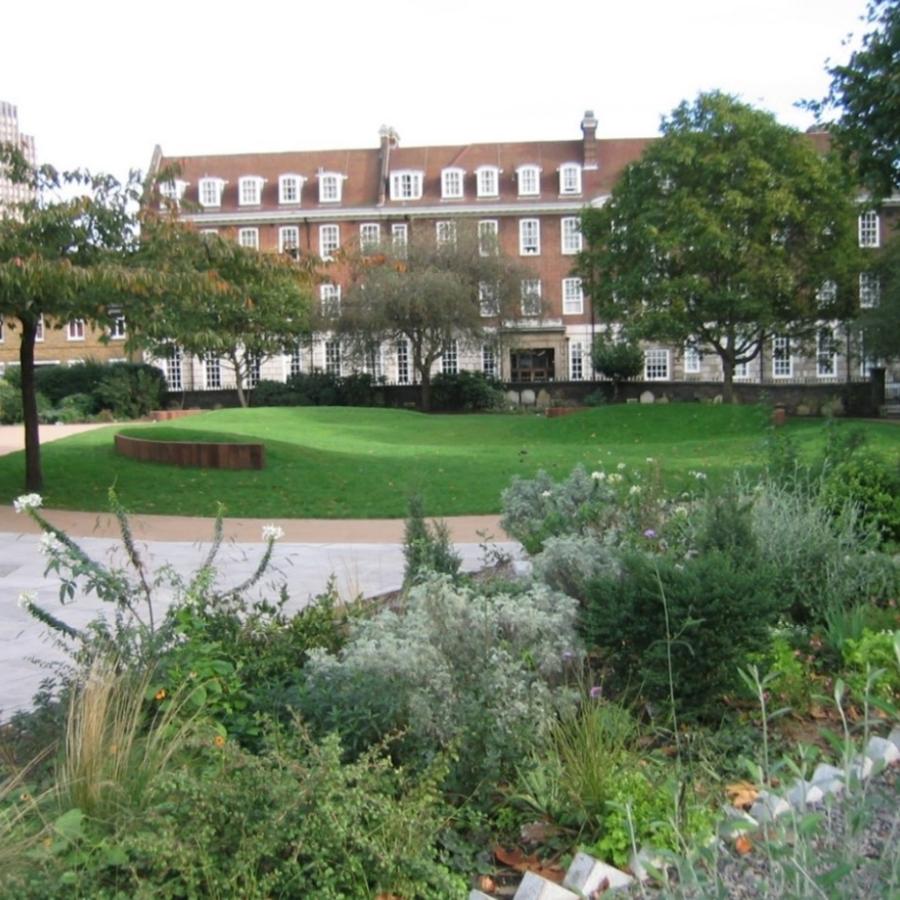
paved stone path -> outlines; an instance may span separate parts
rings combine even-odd
[[[274,520],[286,532],[275,548],[272,575],[259,590],[274,593],[276,584],[287,583],[290,596],[290,608],[299,609],[324,588],[333,575],[340,597],[373,596],[401,587],[403,572],[403,520]],[[45,629],[16,604],[21,592],[35,593],[37,602],[75,627],[83,626],[102,610],[97,597],[80,595],[64,607],[59,606],[59,577],[44,574],[46,559],[39,552],[39,529],[27,516],[15,514],[11,506],[0,508],[0,722],[27,706],[45,673],[40,663],[63,658],[60,650],[47,640]],[[212,534],[213,520],[196,517],[134,516],[130,521],[136,539],[154,568],[167,563],[184,577],[194,571],[202,561]],[[238,584],[253,571],[263,549],[262,526],[273,520],[225,519],[225,541],[220,555],[219,578],[221,585]],[[44,510],[47,519],[76,539],[91,556],[103,561],[121,560],[115,519],[107,514]],[[518,545],[507,540],[496,516],[472,516],[447,519],[451,536],[467,571],[481,567],[486,536],[504,552],[519,553]],[[22,449],[22,426],[1,426],[0,431],[0,454]],[[97,426],[41,426],[41,442],[53,440]],[[162,606],[171,598],[160,597]]]

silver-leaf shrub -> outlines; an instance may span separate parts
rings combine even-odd
[[[358,753],[373,742],[399,733],[392,750],[402,761],[422,765],[444,748],[451,747],[456,757],[447,786],[466,794],[496,784],[508,775],[544,732],[566,695],[562,686],[566,670],[580,655],[575,627],[577,603],[543,585],[534,585],[522,594],[485,596],[472,588],[455,585],[447,578],[436,576],[412,588],[402,611],[387,611],[355,624],[350,640],[338,654],[314,652],[305,669],[305,681],[297,701],[307,721],[319,732],[337,731],[350,752]]]

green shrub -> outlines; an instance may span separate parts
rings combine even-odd
[[[350,375],[342,377],[339,382],[339,397],[341,405],[363,407],[373,406],[375,401],[374,390],[375,379],[369,373],[355,373]]]
[[[153,781],[140,816],[125,807],[116,821],[100,821],[70,814],[51,840],[34,845],[4,872],[4,895],[17,898],[76,897],[237,897],[259,900],[274,897],[356,898],[366,900],[381,894],[435,900],[466,897],[467,886],[439,861],[438,839],[448,814],[436,787],[445,770],[440,759],[421,776],[394,768],[387,757],[376,748],[349,765],[341,761],[342,750],[335,736],[314,744],[300,731],[294,736],[273,736],[259,755],[249,755],[231,742],[206,741],[182,761],[171,760]]]
[[[590,526],[597,526],[614,514],[618,496],[608,480],[594,479],[579,465],[564,481],[557,482],[546,472],[541,469],[533,479],[514,477],[509,487],[501,495],[502,514],[501,525],[507,534],[519,541],[529,553],[537,554],[547,538],[568,534],[582,533]]]
[[[896,700],[900,695],[900,662],[895,651],[895,646],[900,640],[900,632],[883,631],[879,632],[864,629],[862,635],[858,640],[848,639],[845,643],[843,653],[845,664],[848,668],[847,681],[854,693],[857,700],[861,700],[866,693],[867,667],[873,673],[877,670],[882,670],[874,680],[872,686],[874,695],[887,700]]]
[[[679,563],[670,558],[634,553],[623,555],[621,575],[599,578],[591,583],[589,601],[584,617],[584,632],[588,645],[599,649],[610,666],[613,685],[634,690],[660,706],[660,713],[665,716],[669,706],[670,681],[678,714],[683,717],[701,718],[718,713],[717,700],[738,683],[737,668],[746,663],[747,654],[766,647],[769,628],[781,609],[765,576],[755,569],[740,565],[719,551]]]
[[[564,713],[550,731],[544,745],[520,771],[509,801],[533,816],[579,834],[579,840],[600,859],[625,866],[632,852],[632,836],[639,846],[646,844],[656,849],[678,849],[682,840],[703,839],[712,833],[712,815],[689,784],[676,785],[668,774],[668,767],[639,749],[641,736],[635,719],[624,707],[596,699],[586,699],[576,711]]]
[[[286,383],[269,380],[260,380],[253,389],[251,395],[251,406],[258,407],[289,406],[298,405],[299,397],[296,391],[292,390]]]
[[[439,373],[433,378],[431,400],[433,409],[457,411],[462,410],[474,411],[501,408],[505,405],[505,394],[501,382],[480,372],[462,371],[454,374]]]
[[[0,424],[16,424],[22,421],[23,417],[22,408],[21,388],[14,385],[3,379],[0,383]]]
[[[350,751],[358,753],[390,734],[401,733],[393,749],[397,760],[421,767],[443,747],[454,747],[455,755],[447,786],[465,796],[477,790],[479,799],[487,801],[492,787],[511,774],[523,755],[528,753],[553,715],[555,689],[571,656],[576,655],[575,602],[538,585],[518,595],[498,594],[489,597],[441,578],[434,578],[412,588],[400,612],[387,610],[353,625],[351,639],[337,655],[314,652],[304,671],[307,680],[296,699],[305,719],[321,734],[336,730]]]
[[[73,394],[92,395],[103,377],[110,372],[111,365],[94,360],[86,360],[72,365],[38,366],[35,370],[35,382],[37,390],[43,393],[54,406],[60,406],[64,398]],[[90,412],[96,412],[99,407],[95,407]]]
[[[459,573],[462,558],[454,551],[447,524],[442,521],[429,526],[424,517],[424,505],[420,495],[413,495],[408,501],[408,515],[405,526],[404,545],[405,568],[404,575],[404,584],[408,584],[429,574],[443,574],[455,579]]]
[[[193,603],[183,604],[172,613],[171,648],[162,655],[158,666],[155,687],[173,695],[192,685],[198,687],[193,703],[202,705],[205,716],[211,719],[231,737],[252,748],[258,744],[261,720],[284,718],[288,693],[301,677],[301,671],[312,648],[324,648],[334,653],[341,647],[344,639],[344,615],[337,611],[335,590],[331,587],[296,613],[289,616],[284,609],[288,597],[284,591],[276,602],[235,597],[226,599],[201,596]]]
[[[821,494],[822,502],[833,515],[840,516],[848,502],[858,506],[861,526],[876,530],[884,541],[900,541],[900,456],[891,461],[880,455],[872,452],[860,451],[830,469],[826,475]]]
[[[317,371],[312,373],[299,373],[288,378],[287,383],[288,388],[298,396],[298,405],[311,405],[332,406],[341,405],[340,379],[336,375]]]
[[[775,579],[775,592],[786,602],[791,618],[798,623],[822,624],[831,612],[871,601],[885,600],[895,595],[900,585],[898,568],[886,554],[877,552],[878,537],[863,526],[853,507],[845,507],[840,515],[834,516],[816,496],[806,491],[798,491],[764,482],[754,494],[751,516],[753,531],[762,563]]]
[[[165,379],[162,371],[154,366],[132,363],[112,363],[92,392],[101,409],[109,409],[116,418],[135,418],[146,415],[152,410],[160,408],[165,390]]]
[[[619,562],[616,550],[606,545],[594,534],[578,535],[572,534],[546,538],[540,553],[533,558],[533,569],[534,577],[550,587],[582,602],[587,600],[589,583],[598,577],[619,573]]]
[[[585,396],[583,402],[585,406],[592,407],[602,406],[609,402],[609,399],[606,393],[603,389],[599,387]]]

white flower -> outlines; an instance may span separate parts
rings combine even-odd
[[[282,527],[273,524],[268,524],[262,527],[262,539],[267,542],[273,542],[283,538],[285,533]]]
[[[23,592],[19,594],[17,601],[17,606],[21,609],[28,609],[32,603],[34,603],[36,599],[36,595],[32,592]]]
[[[627,465],[623,462],[619,462],[617,465],[617,469],[621,471],[625,469]]]
[[[646,461],[647,464],[653,464],[656,460],[652,457],[647,457],[645,461]]]
[[[552,492],[550,490],[546,490],[542,492],[541,493],[540,497],[544,498],[548,498],[552,496]]]
[[[36,493],[30,494],[22,495],[14,500],[14,508],[16,513],[20,513],[28,510],[42,507],[42,497]]]
[[[602,481],[606,479],[606,474],[601,471],[595,471],[591,473],[591,478],[596,481]]]
[[[60,553],[63,549],[64,545],[54,533],[50,532],[43,532],[40,538],[39,552],[43,555],[52,556]]]
[[[695,479],[700,480],[706,480],[707,476],[705,472],[697,471],[692,474],[694,474]]]
[[[674,508],[674,513],[679,516],[688,516],[688,511],[685,506],[678,506]]]
[[[638,495],[641,491],[641,487],[638,485],[632,485],[629,490],[629,495]]]
[[[608,476],[608,482],[611,484],[615,484],[619,483],[623,481],[623,476],[617,473],[613,473]]]

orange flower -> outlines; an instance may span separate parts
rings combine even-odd
[[[161,689],[156,692],[155,697],[156,700],[159,701],[164,700],[167,695],[166,689]]]
[[[221,735],[216,735],[213,741],[214,746],[219,749],[224,747],[226,742],[225,738]]]

